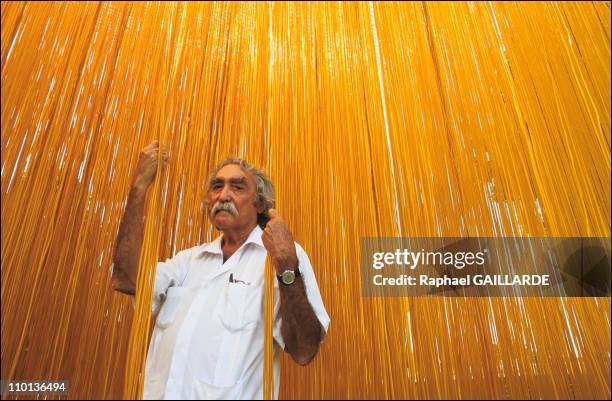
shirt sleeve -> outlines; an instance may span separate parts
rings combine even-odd
[[[156,315],[165,299],[168,288],[182,285],[185,278],[191,253],[191,248],[180,252],[164,261],[158,261],[155,271],[154,285],[152,295],[152,315]],[[135,306],[135,296],[131,296],[133,305]]]
[[[324,306],[323,302],[311,264],[307,254],[300,245],[296,243],[296,250],[299,262],[299,270],[305,285],[307,298],[324,330],[321,341],[322,343],[326,336],[330,321],[329,316]],[[281,333],[281,326],[282,320],[280,312],[280,292],[277,281],[275,281],[275,301],[274,312],[275,316],[273,332],[273,337],[280,347],[284,350],[285,346],[284,340]]]

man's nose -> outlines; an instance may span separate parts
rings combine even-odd
[[[231,200],[229,188],[229,186],[224,186],[219,196],[219,200],[223,202],[226,202]]]

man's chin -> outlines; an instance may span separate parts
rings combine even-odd
[[[223,212],[218,212],[215,216],[213,220],[213,224],[217,230],[223,230],[229,227],[233,224],[234,220],[234,219],[229,213]]]

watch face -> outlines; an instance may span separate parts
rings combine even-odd
[[[295,280],[295,272],[293,271],[287,270],[282,273],[281,277],[284,284],[292,284]]]

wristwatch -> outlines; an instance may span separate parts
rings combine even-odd
[[[296,278],[301,278],[301,274],[298,267],[297,269],[297,266],[295,270],[289,270],[289,269],[282,272],[281,275],[277,275],[277,277],[279,284],[287,286],[292,284],[294,283]]]

